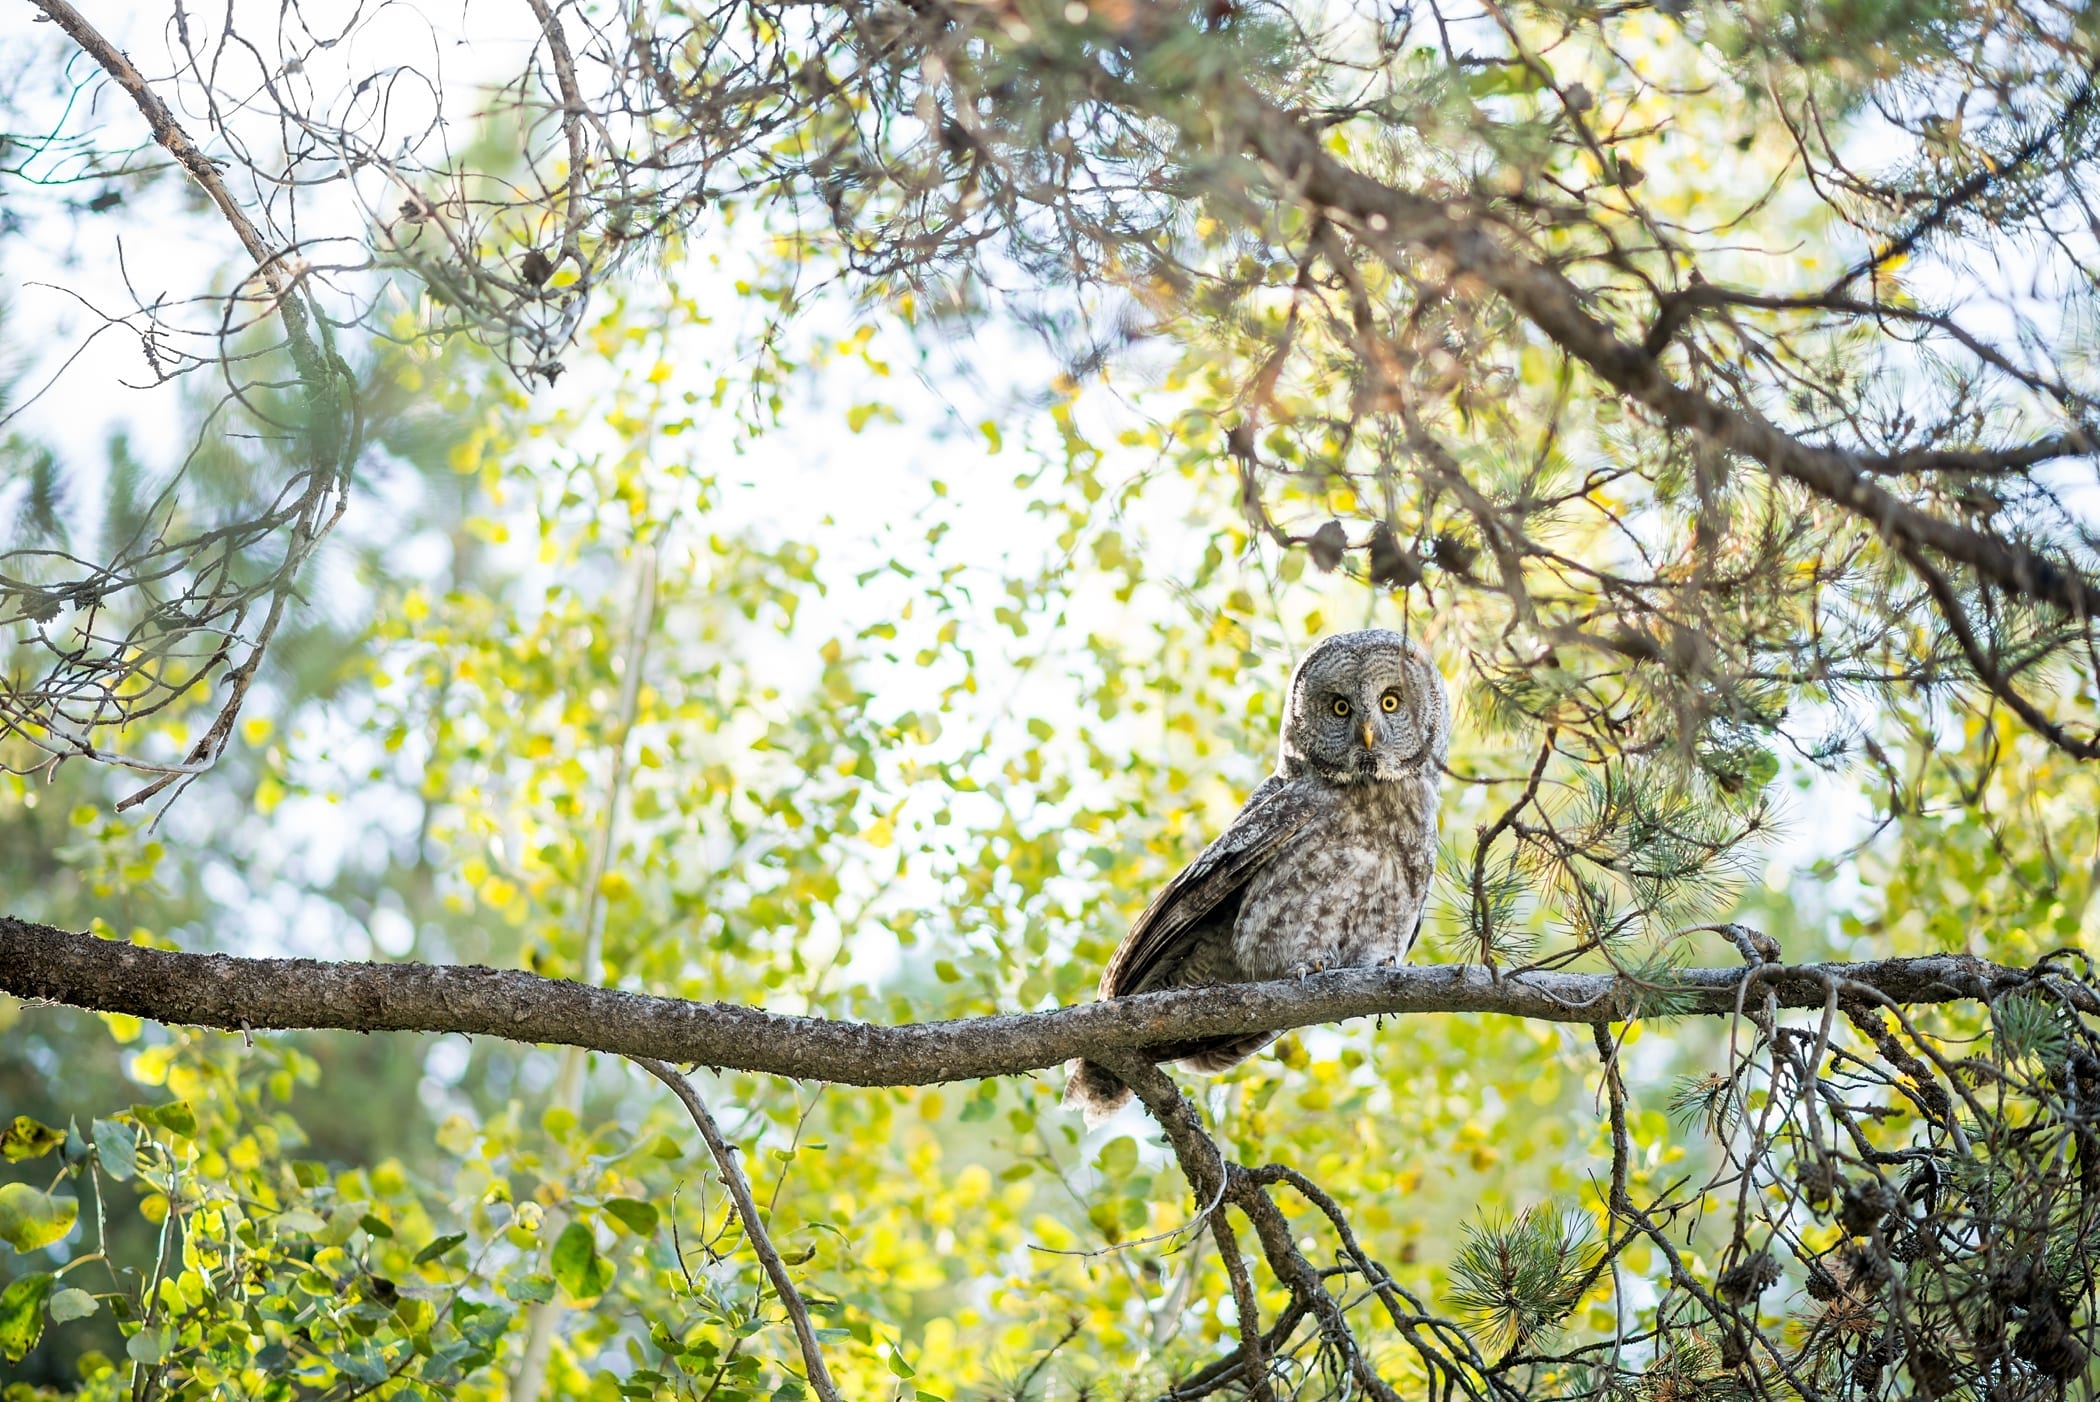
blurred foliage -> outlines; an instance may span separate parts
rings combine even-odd
[[[0,780],[0,868],[12,913],[173,947],[480,963],[819,1015],[899,1022],[1079,1002],[1130,919],[1268,768],[1289,662],[1314,637],[1365,623],[1411,628],[1449,665],[1508,623],[1505,604],[1360,552],[1353,573],[1259,531],[1224,440],[1257,336],[1230,299],[1160,367],[1055,366],[980,410],[1039,362],[1034,346],[901,276],[866,304],[813,287],[865,250],[769,226],[747,203],[717,242],[673,243],[659,274],[603,283],[555,386],[528,396],[485,353],[443,338],[457,304],[383,310],[355,365],[364,443],[351,515],[310,567],[225,759],[162,815],[111,810],[122,790],[84,764]],[[617,1063],[464,1039],[227,1036],[1,1005],[0,1376],[22,1397],[505,1397],[537,1340],[549,1397],[800,1398],[801,1359],[687,1120],[652,1081]],[[1734,914],[1777,936],[1790,960],[1964,951],[2023,964],[2099,935],[2100,785],[1975,688],[1802,684],[1788,713],[1743,673],[1718,707],[1694,665],[1616,696],[1641,714],[1618,752],[1556,745],[1576,681],[1548,669],[1467,673],[1443,821],[1449,847],[1432,932],[1449,956],[1644,970],[1736,957],[1703,923]],[[1730,1148],[1783,1073],[1730,1059],[1727,1027],[1655,1021],[1620,1030],[1630,1195],[1680,1212],[1679,1258],[1614,1226],[1607,1092],[1587,1029],[1439,1015],[1302,1031],[1196,1093],[1229,1156],[1295,1166],[1344,1207],[1365,1250],[1490,1349],[1565,1348],[1581,1362],[1531,1370],[1529,1394],[1673,1398],[1735,1388],[1744,1362],[1728,1339],[1687,1326],[1688,1279],[1731,1297],[1840,1386],[1987,1393],[1977,1380],[1870,1367],[1860,1281],[1881,1261],[1804,1207],[1796,1257],[1766,1275],[1731,1223]],[[1058,1106],[1055,1076],[895,1091],[840,1090],[724,1073],[700,1079],[746,1164],[848,1397],[1154,1396],[1237,1346],[1232,1289],[1177,1169],[1136,1112],[1089,1136]],[[1754,71],[1780,53],[1846,117],[1869,107],[1873,78],[1953,46],[1933,6],[1702,9],[1696,35],[1632,10],[1583,93],[1639,133],[1660,104],[1713,138],[1679,168],[1640,148],[1669,214],[1697,203],[1723,146],[1776,180],[1783,133],[1754,101],[1677,71]],[[11,544],[129,530],[175,468],[124,439],[70,479],[45,446],[6,440]],[[1569,405],[1557,364],[1520,347],[1494,397],[1438,401],[1480,435],[1588,421],[1582,455],[1655,452],[1684,470],[1668,500],[1709,505],[1698,473],[1606,401]],[[1509,65],[1443,63],[1427,53],[1417,86],[1493,182],[1500,159],[1542,179],[1541,87]],[[2016,1114],[2057,1114],[2075,1031],[2015,1002],[1932,1021],[1930,1035],[2020,1069]],[[180,465],[206,500],[237,504],[282,475],[281,446],[226,437]],[[1334,378],[1270,387],[1290,411],[1261,450],[1286,465],[1315,458]],[[1254,249],[1259,215],[1191,232],[1208,259],[1254,288],[1296,276]],[[1393,514],[1315,474],[1286,475],[1276,500],[1312,520]],[[1939,1141],[1894,1082],[1863,1089],[1878,1151]],[[1484,542],[1425,512],[1406,535],[1433,572],[1465,576]],[[213,714],[195,695],[132,728],[139,753],[178,755]],[[1793,644],[1785,590],[1737,610],[1731,636]],[[1801,260],[1831,256],[1829,225],[1774,203]],[[2067,1272],[2007,1308],[2092,1313]],[[1804,509],[1773,484],[1738,482],[1740,521]],[[1538,488],[1517,455],[1484,464],[1506,501]],[[1607,194],[1642,183],[1627,152],[1592,172]],[[1378,1358],[1403,1393],[1430,1382],[1397,1346]],[[1282,1375],[1311,1396],[1333,1383],[1305,1350]],[[1288,1307],[1288,1290],[1256,1269],[1265,1319]],[[1337,1261],[1315,1212],[1292,1220]],[[1393,160],[1455,162],[1427,144]]]

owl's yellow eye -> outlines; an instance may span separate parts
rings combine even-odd
[[[1396,712],[1399,707],[1399,698],[1397,693],[1388,691],[1381,698],[1381,709],[1388,714]]]
[[[1332,713],[1337,717],[1347,717],[1351,712],[1350,703],[1344,698],[1336,697],[1332,704]]]

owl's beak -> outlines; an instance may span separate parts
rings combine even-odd
[[[1376,749],[1376,734],[1372,723],[1367,719],[1362,722],[1360,734],[1365,749],[1368,751]]]

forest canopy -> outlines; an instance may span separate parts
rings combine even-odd
[[[2090,1397],[2100,1281],[2100,752],[2096,18],[2081,8],[1997,4],[878,0],[81,9],[37,0],[0,22],[0,872],[0,1374],[7,1398],[1398,1398],[1497,1402]],[[1428,650],[1455,701],[1435,884],[1413,966],[1091,1001],[1123,931],[1272,768],[1290,667],[1321,637],[1392,628]],[[1212,1079],[1144,1055],[1178,1037],[1284,1030],[1269,1052]],[[1059,1103],[1066,1059],[1085,1054],[1142,1102],[1093,1130]]]

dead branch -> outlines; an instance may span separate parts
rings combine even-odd
[[[824,1361],[807,1308],[768,1233],[739,1162],[692,1082],[672,1067],[655,1058],[635,1057],[634,1061],[673,1090],[688,1111],[709,1147],[748,1238],[792,1323],[806,1367],[809,1383],[822,1402],[841,1402],[840,1395]]]
[[[345,513],[348,465],[357,454],[346,367],[315,335],[317,317],[288,262],[288,249],[273,249],[228,189],[217,164],[197,145],[127,57],[66,0],[35,0],[37,8],[103,69],[139,109],[155,139],[208,196],[244,248],[285,332],[307,418],[300,435],[306,461],[291,477],[281,499],[259,517],[227,531],[173,543],[157,540],[58,588],[52,602],[23,582],[0,577],[0,597],[35,594],[29,615],[47,621],[60,599],[93,612],[127,589],[147,593],[149,585],[186,568],[200,581],[171,613],[166,637],[161,622],[113,647],[95,643],[93,626],[81,628],[81,648],[52,647],[61,664],[41,685],[9,685],[0,696],[0,734],[19,734],[42,754],[37,766],[47,771],[70,757],[101,758],[94,731],[145,717],[229,664],[236,643],[246,642],[247,657],[225,673],[225,690],[213,720],[178,764],[135,764],[160,774],[118,806],[133,806],[194,778],[222,752],[273,637],[284,620],[300,568]],[[174,642],[192,634],[210,639],[210,657],[178,683],[156,680],[140,694],[135,686],[140,658],[174,652]],[[288,536],[280,562],[260,584],[237,587],[227,576],[232,552],[282,529]],[[238,632],[253,603],[264,598],[268,604],[258,631],[243,640]],[[234,294],[221,336],[233,330],[231,312],[244,294]]]

